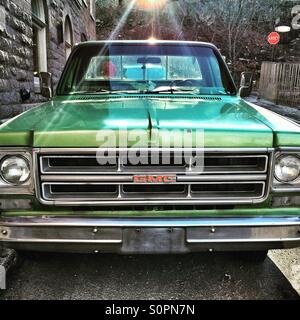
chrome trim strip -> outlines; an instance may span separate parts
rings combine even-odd
[[[235,182],[242,181],[246,182],[257,181],[263,181],[267,180],[267,176],[266,174],[256,175],[236,175],[232,174],[230,175],[212,175],[214,176],[206,175],[184,175],[186,176],[177,175],[177,181],[183,182],[187,182],[191,183],[195,182],[210,182],[208,181],[217,182]]]
[[[82,182],[86,184],[89,182],[104,182],[108,184],[116,183],[127,184],[133,183],[133,177],[134,175],[109,175],[97,176],[88,174],[84,176],[84,181],[82,175],[66,175],[68,176],[60,175],[41,175],[40,179],[43,182],[51,182],[56,183],[63,182],[67,185],[67,182]],[[246,182],[250,181],[263,181],[267,179],[267,175],[262,174],[262,175],[204,175],[177,175],[177,182],[171,184],[189,183],[206,182],[215,182],[213,181],[222,182],[235,182],[242,181]],[[170,171],[165,173],[160,173],[160,175],[170,175]],[[146,184],[144,183],[134,183],[135,184]]]
[[[41,197],[40,178],[39,171],[38,154],[40,153],[40,149],[38,148],[34,148],[32,151],[32,152],[33,172],[32,172],[34,183],[36,197],[41,204]]]
[[[272,190],[272,192],[277,193],[296,193],[294,192],[300,193],[300,187],[298,188],[285,188],[281,187],[281,188],[274,187]]]
[[[79,182],[77,181],[83,182],[87,184],[89,182],[104,182],[108,184],[111,183],[118,183],[133,182],[133,175],[90,175],[89,173],[83,177],[82,175],[50,175],[52,176],[46,175],[41,175],[40,178],[41,182],[54,182],[52,183],[61,182]]]
[[[5,242],[10,242],[17,243],[15,242],[28,243],[60,243],[65,244],[63,243],[70,244],[68,243],[75,244],[121,244],[123,240],[96,240],[76,239],[31,239],[21,238],[23,239],[15,238],[11,238],[9,239],[5,239]],[[0,237],[0,241],[1,243],[1,239]]]
[[[138,200],[125,200],[121,201],[117,198],[109,201],[106,200],[102,201],[95,201],[91,200],[87,201],[73,201],[47,200],[39,199],[40,202],[45,205],[66,206],[66,207],[79,206],[122,206],[145,205],[206,205],[213,205],[211,204],[222,205],[255,204],[259,204],[265,201],[265,199],[251,199],[247,200],[231,199],[230,200],[224,199],[220,199],[216,200],[215,198],[207,199],[208,200],[196,199],[193,200],[187,196],[186,199],[178,200],[170,198],[167,200],[164,198],[156,200],[150,200],[146,199]]]
[[[81,216],[77,217],[61,217],[57,216],[49,217],[0,217],[0,225],[10,227],[53,227],[118,227],[122,228],[126,227],[130,228],[141,227],[206,227],[210,226],[235,227],[258,227],[291,226],[300,226],[300,215],[297,217],[256,217],[234,218],[230,217],[220,218],[152,218],[101,218]]]
[[[271,242],[279,242],[279,241],[283,242],[287,242],[300,241],[300,236],[297,238],[264,238],[250,239],[252,238],[244,239],[191,239],[187,239],[187,243],[193,244],[202,243],[252,243]]]
[[[177,150],[178,152],[183,151],[189,152],[196,151],[204,152],[204,151],[216,153],[238,152],[243,153],[267,153],[271,152],[275,150],[274,148],[158,148],[143,147],[139,148],[101,148],[101,150],[108,151],[112,151],[125,152],[129,149],[132,151],[137,151],[143,149],[151,149],[151,151],[156,152],[164,151],[164,152]],[[100,148],[40,148],[34,150],[38,150],[42,154],[57,154],[55,153],[61,154],[76,153],[83,154],[96,153]]]

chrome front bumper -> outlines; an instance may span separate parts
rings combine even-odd
[[[300,247],[300,217],[269,218],[265,217],[253,218],[174,218],[167,219],[157,218],[109,218],[75,217],[1,217],[0,222],[0,242],[1,246],[22,250],[29,250],[63,252],[85,252],[89,253],[112,252],[124,254],[185,253],[199,251],[225,251],[248,250],[261,250]]]

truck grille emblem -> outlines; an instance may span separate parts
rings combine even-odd
[[[133,181],[135,182],[133,183],[162,183],[166,184],[171,183],[175,183],[177,179],[175,175],[134,175]]]

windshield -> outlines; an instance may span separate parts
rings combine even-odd
[[[76,49],[69,62],[61,80],[57,91],[59,95],[74,94],[130,92],[139,93],[150,93],[177,92],[212,95],[221,94],[236,94],[235,88],[222,59],[211,47],[199,46],[148,44],[106,44],[90,44]]]

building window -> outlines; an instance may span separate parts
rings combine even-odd
[[[66,16],[64,28],[64,34],[65,50],[66,58],[67,60],[72,50],[73,44],[73,34],[71,21],[69,16]]]
[[[47,55],[46,34],[46,27],[47,27],[46,23],[45,10],[43,0],[32,0],[31,4],[32,8],[33,33],[33,54],[34,72],[47,72]]]

